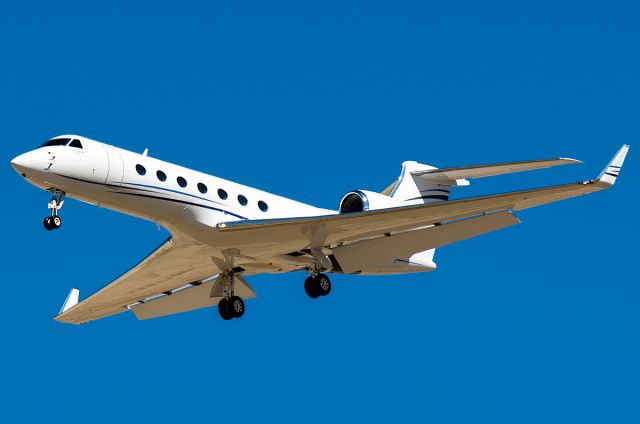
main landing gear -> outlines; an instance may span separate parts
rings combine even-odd
[[[331,290],[331,283],[328,277],[324,274],[319,274],[311,275],[305,280],[304,287],[306,294],[313,299],[317,298],[321,296],[325,296],[329,294]]]
[[[221,317],[225,320],[230,320],[234,318],[239,318],[243,316],[245,311],[245,307],[244,302],[239,296],[232,296],[228,298],[222,298],[218,305],[218,311]]]
[[[244,302],[241,297],[234,295],[234,289],[235,277],[233,271],[226,271],[221,276],[222,281],[219,283],[223,286],[222,298],[219,302],[218,307],[218,311],[221,317],[225,320],[230,320],[234,318],[239,318],[243,316],[245,311],[245,307]]]
[[[314,299],[319,297],[328,295],[331,290],[331,283],[329,277],[319,271],[331,271],[332,267],[332,263],[330,259],[322,250],[322,248],[312,248],[311,253],[314,257],[313,263],[307,270],[309,276],[304,283],[304,289],[308,296]]]
[[[50,210],[50,215],[44,219],[43,224],[46,230],[51,230],[59,228],[62,224],[61,218],[58,215],[58,211],[62,206],[64,202],[65,192],[54,189],[51,189],[50,192],[52,197],[48,205],[48,209]]]

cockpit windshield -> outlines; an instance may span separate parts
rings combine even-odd
[[[69,146],[78,148],[82,149],[82,145],[80,141],[78,139],[64,138],[55,138],[45,142],[41,147],[58,146],[65,146],[69,145]]]
[[[77,139],[73,139],[69,145],[70,147],[74,147],[82,149],[82,145],[81,142]]]
[[[71,139],[69,138],[55,138],[45,142],[41,147],[56,146],[64,146],[68,144]]]

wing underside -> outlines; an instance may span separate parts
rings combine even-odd
[[[142,302],[149,297],[174,290],[192,282],[198,282],[220,272],[216,264],[212,261],[209,247],[200,243],[178,239],[169,239],[136,266],[113,282],[86,299],[58,315],[55,320],[62,322],[78,324],[127,311],[127,306],[136,303]]]

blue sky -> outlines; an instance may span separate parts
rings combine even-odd
[[[608,422],[640,422],[640,356],[637,270],[637,149],[640,88],[640,34],[634,2],[440,3],[234,3],[111,3],[25,2],[4,6],[0,18],[0,106],[4,164],[0,171],[6,190],[1,214],[4,224],[0,422],[19,422],[208,421],[323,422]],[[168,236],[154,224],[71,200],[63,208],[64,228],[50,233],[41,228],[48,195],[23,182],[8,165],[11,158],[61,133],[76,133],[163,159],[323,207],[336,208],[342,194],[353,189],[381,190],[396,178],[403,160],[415,160],[440,167],[564,156],[585,160],[584,165],[474,181],[454,194],[462,197],[594,178],[623,142],[633,146],[615,189],[519,213],[522,225],[437,250],[435,273],[384,277],[334,276],[332,296],[313,302],[303,293],[303,274],[251,277],[257,296],[242,319],[224,323],[213,308],[140,323],[129,313],[77,327],[51,321],[71,286],[77,286],[85,296],[116,278]]]

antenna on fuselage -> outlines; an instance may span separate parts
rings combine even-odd
[[[143,156],[147,156],[148,154],[148,148],[145,148],[144,152],[142,154]]]

